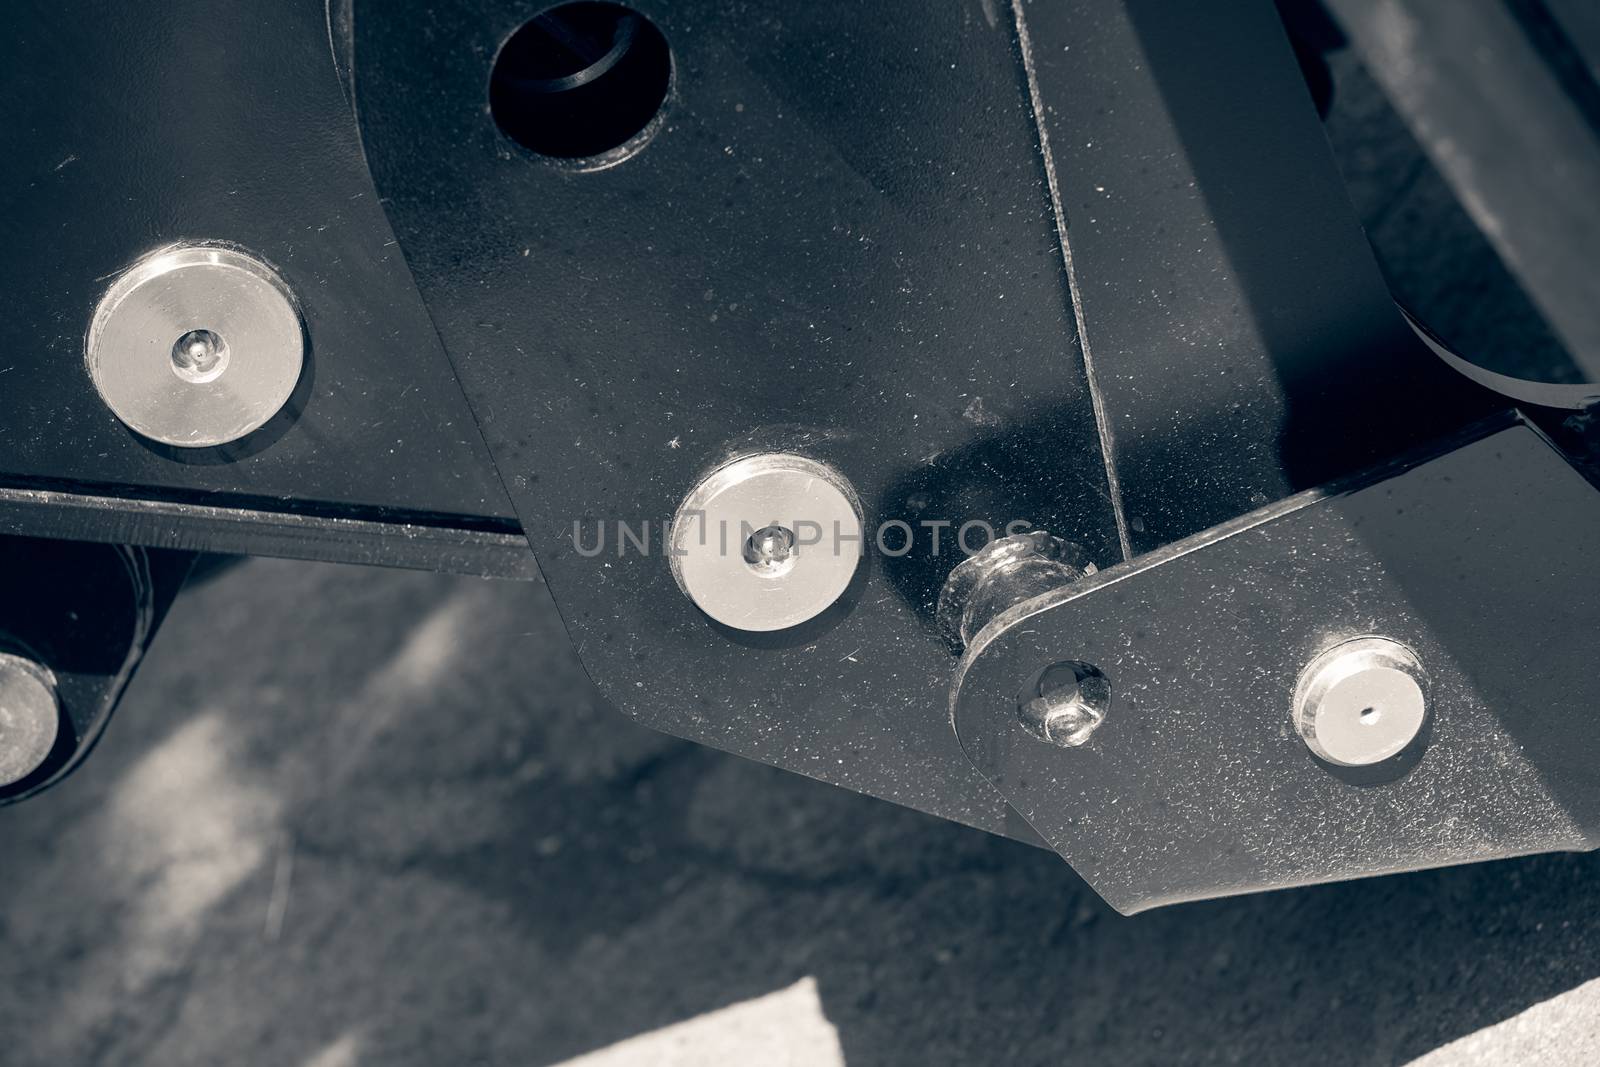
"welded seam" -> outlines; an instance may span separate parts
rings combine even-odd
[[[1100,447],[1105,467],[1108,491],[1123,559],[1132,559],[1134,554],[1113,452],[1113,436],[1097,377],[1084,319],[1081,295],[1067,232],[1067,221],[1045,122],[1045,111],[1039,87],[1031,39],[1026,24],[1021,0],[1010,0],[1028,89],[1031,111],[1038,138],[1060,248],[1066,273],[1077,335],[1098,433]]]

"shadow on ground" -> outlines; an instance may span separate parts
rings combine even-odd
[[[228,570],[181,599],[101,749],[78,776],[42,799],[0,813],[0,1026],[7,1064],[549,1064],[813,977],[849,1065],[1012,1062],[1397,1064],[1600,975],[1594,921],[1600,860],[1561,855],[1196,905],[1120,919],[1051,855],[644,731],[606,709],[581,673],[542,586],[255,560]]]

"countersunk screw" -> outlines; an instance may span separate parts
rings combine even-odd
[[[59,728],[60,710],[53,676],[49,670],[24,657],[0,652],[0,787],[9,786],[24,779],[44,763],[55,745]]]
[[[1078,661],[1061,661],[1044,668],[1028,682],[1018,700],[1018,716],[1024,728],[1038,739],[1063,747],[1077,747],[1083,745],[1104,720],[1111,704],[1112,692],[1110,682],[1096,666]]]

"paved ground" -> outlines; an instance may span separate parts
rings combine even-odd
[[[767,1033],[831,1031],[849,1065],[942,1063],[1402,1063],[1600,977],[1600,858],[1555,856],[1189,906],[1124,920],[1108,910],[1054,856],[643,731],[606,709],[581,675],[542,587],[255,560],[218,576],[181,600],[100,751],[77,777],[43,799],[0,813],[0,1061],[9,1064],[549,1064],[780,990],[789,990]],[[1551,1041],[1595,1030],[1600,987],[1541,1010],[1572,1017]]]
[[[576,666],[543,587],[255,560],[224,573],[182,598],[98,753],[78,776],[49,796],[0,814],[0,1065],[546,1065],[593,1053],[588,1065],[684,1062],[905,1065],[956,1063],[1567,1064],[1600,1062],[1600,857],[1552,856],[1189,906],[1122,920],[1051,855],[642,731],[606,709]],[[1345,78],[1331,130],[1395,286],[1461,346],[1515,344],[1543,359],[1549,339],[1363,81]]]

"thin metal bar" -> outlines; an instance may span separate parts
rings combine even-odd
[[[1107,414],[1104,395],[1097,381],[1078,279],[1067,231],[1067,219],[1056,174],[1034,60],[1033,49],[1021,0],[1012,0],[1011,6],[1016,26],[1019,48],[1028,85],[1030,107],[1035,125],[1073,310],[1077,340],[1090,393],[1106,471],[1109,495],[1123,559],[1128,560],[1135,556],[1115,458],[1115,441]]]
[[[482,577],[534,580],[540,575],[525,536],[515,533],[395,521],[323,516],[30,489],[0,487],[0,534],[345,563],[440,571]]]
[[[1071,266],[1071,295],[1087,357],[1091,344],[1096,400],[1132,551],[1143,553],[1405,450],[1474,418],[1463,384],[1410,335],[1356,221],[1283,26],[1270,2],[1235,3],[1221,19],[1213,6],[1138,0],[1109,4],[1087,0],[1017,1],[1033,110],[1048,146],[1051,189]]]
[[[1600,259],[1600,214],[1592,209],[1600,183],[1600,141],[1506,7],[1497,0],[1331,0],[1331,7],[1401,117],[1484,234],[1526,290],[1589,381],[1600,381],[1600,305],[1594,298],[1593,264]]]

